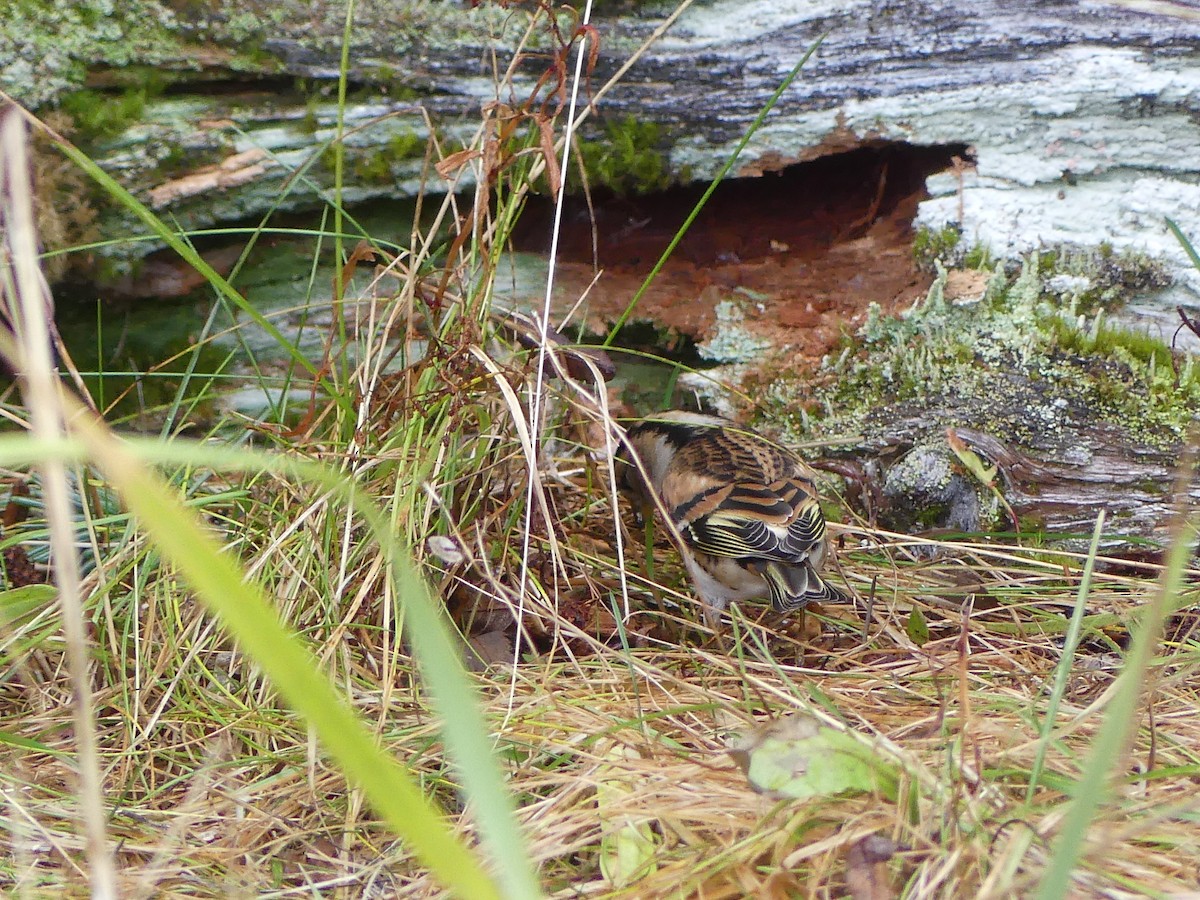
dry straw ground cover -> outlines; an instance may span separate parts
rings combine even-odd
[[[479,677],[488,723],[545,889],[553,896],[844,896],[851,850],[865,837],[882,834],[900,846],[876,879],[890,892],[855,896],[1024,896],[1041,877],[1124,664],[1123,634],[1100,623],[1131,621],[1156,588],[1153,578],[1099,574],[1086,603],[1091,624],[1070,672],[1038,787],[1028,796],[1047,704],[1082,566],[1077,557],[1021,564],[999,549],[939,548],[940,559],[913,562],[899,540],[841,557],[860,594],[874,581],[876,598],[870,623],[856,610],[831,610],[820,635],[803,640],[742,618],[723,646],[638,592],[627,635],[637,648],[595,638],[563,622],[557,642]],[[95,707],[122,894],[217,896],[345,890],[348,895],[427,896],[437,888],[323,756],[306,731],[165,571],[138,592],[149,614],[140,634],[99,639]],[[1073,896],[1178,896],[1196,885],[1196,696],[1194,617],[1175,617],[1141,692],[1129,759],[1110,761],[1115,790],[1091,823]],[[33,896],[65,886],[82,890],[68,687],[52,635],[23,657],[6,681],[3,730],[37,742],[54,754],[19,745],[6,751],[7,878]],[[455,809],[454,779],[439,742],[438,719],[400,649],[376,621],[387,589],[363,581],[319,622],[295,623],[388,751],[419,772],[426,789]],[[869,794],[779,801],[755,792],[727,752],[732,734],[799,710],[867,736],[902,772],[901,800]],[[296,565],[297,551],[272,580],[298,607],[319,608],[326,590]],[[915,608],[932,624],[929,640],[918,646],[903,626]],[[638,844],[627,871],[614,862],[621,839]],[[964,565],[981,578],[968,593],[953,584]],[[454,817],[468,835],[472,818],[467,810]],[[131,693],[129,672],[151,689]],[[993,609],[967,611],[992,597]]]
[[[1138,561],[1049,547],[1042,538],[912,537],[872,529],[828,487],[837,548],[835,582],[852,590],[855,602],[782,619],[755,606],[735,610],[716,634],[704,624],[668,538],[634,527],[628,503],[614,494],[610,450],[618,430],[598,360],[547,336],[531,343],[489,301],[489,284],[525,192],[546,161],[556,120],[533,98],[522,107],[490,107],[476,145],[453,152],[430,143],[429,164],[451,183],[470,168],[475,194],[460,206],[450,194],[433,226],[397,256],[355,239],[351,217],[334,205],[336,322],[323,360],[293,359],[292,376],[312,390],[305,408],[197,438],[164,427],[162,439],[117,438],[65,390],[48,394],[62,433],[25,437],[36,361],[28,326],[44,297],[29,271],[28,196],[9,153],[4,184],[4,307],[21,340],[2,339],[4,354],[30,375],[2,406],[15,434],[0,441],[0,463],[29,517],[5,516],[8,589],[0,595],[0,886],[13,896],[276,896],[835,897],[1194,897],[1200,889],[1194,527],[1181,510],[1173,549]],[[805,780],[820,763],[795,735],[813,732],[857,749],[868,782],[847,790]],[[187,244],[56,134],[62,151],[184,257],[204,268]],[[54,592],[39,586],[55,492],[65,489],[72,535],[53,549]],[[756,790],[755,756],[780,734],[789,776],[777,791]],[[211,269],[204,274],[227,303],[245,301]],[[39,123],[8,111],[5,140]],[[64,577],[79,558],[78,591]]]

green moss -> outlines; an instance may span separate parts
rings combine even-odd
[[[161,96],[168,87],[180,79],[176,74],[165,72],[150,66],[142,65],[130,65],[114,70],[111,74],[111,80],[119,87],[126,90],[141,90],[148,99]]]
[[[235,71],[253,72],[268,75],[285,73],[286,69],[286,64],[267,49],[260,43],[252,41],[245,46],[238,48],[229,61],[230,68]]]
[[[1192,356],[1177,356],[1155,337],[1065,315],[1057,294],[1046,287],[1070,257],[1058,251],[1048,263],[1041,253],[1028,257],[1017,277],[990,291],[983,301],[963,305],[947,302],[943,290],[945,269],[935,262],[939,273],[925,301],[900,316],[887,316],[874,304],[852,346],[825,364],[828,377],[820,388],[779,378],[764,391],[763,417],[774,424],[783,423],[786,438],[793,443],[852,434],[871,435],[876,422],[886,428],[899,415],[917,421],[936,419],[929,427],[966,426],[1003,436],[1019,445],[1060,448],[1069,454],[1080,429],[1102,421],[1118,426],[1134,440],[1156,448],[1175,447],[1191,425],[1200,399],[1200,374]],[[1110,252],[1108,262],[1128,266],[1129,256]]]
[[[346,147],[344,151],[345,169],[358,184],[387,184],[395,181],[402,165],[424,157],[426,140],[412,128],[394,133],[382,146],[362,148],[356,147]],[[333,173],[336,163],[337,147],[333,143],[321,153],[319,164],[325,171]]]
[[[77,91],[62,97],[61,109],[71,118],[76,142],[86,146],[115,137],[141,119],[148,97],[147,91],[143,88],[132,88],[115,95],[92,90]]]
[[[948,224],[940,229],[918,228],[914,237],[912,247],[913,257],[919,268],[925,271],[933,271],[937,265],[949,268],[961,268],[977,270],[990,270],[995,268],[997,262],[989,247],[978,242],[968,248],[963,245],[961,232],[956,225]]]
[[[336,143],[330,143],[321,153],[317,165],[322,168],[328,173],[332,173],[336,171],[338,148]],[[349,160],[344,159],[344,164]]]
[[[387,151],[391,159],[398,161],[424,158],[427,144],[426,138],[413,129],[397,132],[388,140]]]
[[[1097,393],[1114,413],[1132,427],[1160,427],[1182,436],[1194,420],[1193,411],[1200,402],[1200,377],[1193,356],[1183,356],[1178,359],[1164,342],[1149,334],[1108,326],[1098,317],[1090,327],[1081,327],[1059,319],[1053,322],[1054,341],[1065,352],[1093,362],[1091,369]]]
[[[158,161],[157,171],[161,177],[166,178],[187,174],[203,167],[217,165],[228,155],[223,146],[210,146],[190,147],[171,143]]]
[[[389,64],[372,64],[368,63],[366,69],[367,76],[373,85],[380,87],[387,96],[395,100],[418,100],[421,96],[421,91],[414,87],[410,82],[411,75],[397,70]]]
[[[319,114],[320,102],[318,98],[314,96],[308,96],[306,99],[304,116],[299,123],[299,127],[304,133],[313,134],[317,132],[321,125]]]
[[[1039,273],[1052,287],[1056,281],[1072,283],[1069,289],[1058,291],[1069,301],[1073,313],[1090,313],[1118,305],[1135,293],[1162,289],[1171,283],[1171,277],[1161,262],[1143,252],[1129,248],[1118,251],[1110,244],[1104,243],[1093,249],[1061,246],[1039,253]]]
[[[293,91],[298,95],[312,102],[319,102],[323,100],[329,100],[336,95],[336,83],[326,80],[298,76],[293,79]]]
[[[996,261],[988,247],[980,243],[976,243],[963,255],[962,264],[964,268],[976,270],[989,270],[995,267]]]
[[[913,256],[919,267],[932,271],[935,262],[948,262],[961,240],[961,233],[956,226],[949,224],[940,229],[935,230],[924,227],[918,228],[913,238],[912,249]]]
[[[580,148],[588,178],[593,185],[607,186],[620,195],[636,193],[649,193],[665,189],[678,181],[671,171],[665,154],[660,125],[628,114],[623,119],[606,121],[602,138],[580,142]]]
[[[424,96],[423,92],[419,89],[407,83],[406,79],[396,78],[384,85],[385,92],[390,98],[400,101],[416,101],[420,99]]]
[[[350,154],[353,159],[351,170],[358,181],[366,183],[382,184],[394,181],[402,164],[424,158],[426,140],[414,130],[409,129],[395,133],[382,147]]]
[[[1083,356],[1099,356],[1141,366],[1153,365],[1167,367],[1172,366],[1172,354],[1170,348],[1162,341],[1146,333],[1112,327],[1104,323],[1101,316],[1097,316],[1091,328],[1081,328],[1061,318],[1053,318],[1047,323],[1053,340],[1065,351]]]
[[[384,183],[394,180],[390,162],[384,154],[363,154],[354,159],[350,169],[356,181],[360,183]]]
[[[1035,273],[1042,278],[1047,278],[1059,273],[1060,255],[1060,250],[1056,248],[1050,248],[1041,250],[1030,255],[1028,259],[1032,261]],[[1068,270],[1063,270],[1064,273],[1071,274]]]

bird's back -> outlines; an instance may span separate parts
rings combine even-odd
[[[700,430],[679,448],[666,471],[662,484],[662,499],[676,521],[694,521],[717,512],[725,514],[743,514],[770,524],[785,526],[802,503],[810,497],[812,483],[809,470],[797,457],[753,434],[728,428]]]
[[[809,470],[800,460],[790,453],[749,432],[742,432],[732,428],[723,429],[711,428],[697,432],[694,438],[680,448],[672,463],[671,470],[677,473],[686,472],[703,473],[716,483],[748,482],[767,484],[783,479],[798,478],[811,481]]]

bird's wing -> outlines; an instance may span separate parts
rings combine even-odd
[[[697,494],[674,510],[677,527],[699,551],[718,556],[796,563],[804,562],[825,538],[825,519],[806,482],[798,479],[782,479],[768,485],[741,483],[713,487]]]

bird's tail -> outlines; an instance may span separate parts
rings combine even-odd
[[[798,565],[773,562],[765,566],[763,572],[769,586],[773,608],[779,612],[787,612],[802,608],[811,602],[845,602],[848,598],[844,592],[823,580],[809,562]]]

